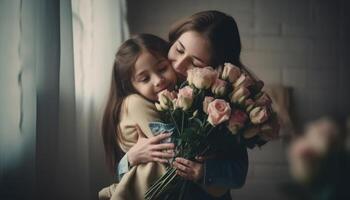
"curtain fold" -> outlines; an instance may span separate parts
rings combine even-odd
[[[101,1],[93,0],[1,0],[0,5],[0,62],[1,66],[0,81],[1,94],[0,101],[1,110],[0,115],[0,199],[97,199],[98,190],[112,182],[112,177],[107,173],[100,130],[101,117],[109,88],[114,55],[119,45],[129,35],[126,20],[126,2],[122,0],[105,0]]]

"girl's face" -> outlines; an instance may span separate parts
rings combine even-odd
[[[187,76],[187,70],[196,67],[204,67],[209,65],[211,57],[210,46],[209,41],[199,33],[194,31],[187,31],[180,36],[174,43],[171,47],[168,54],[168,59],[170,60],[171,64],[174,69],[178,74],[180,79],[185,79]]]
[[[157,101],[158,99],[157,94],[161,91],[165,89],[173,90],[176,83],[176,74],[169,62],[166,58],[160,57],[156,57],[148,52],[142,52],[139,56],[135,64],[135,69],[132,78],[132,84],[133,86],[139,94],[152,101]]]

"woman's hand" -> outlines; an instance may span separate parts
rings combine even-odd
[[[133,166],[144,163],[152,162],[156,162],[167,163],[169,159],[174,157],[174,144],[172,143],[159,143],[163,140],[168,138],[172,135],[168,133],[160,134],[156,136],[151,138],[147,138],[143,135],[142,131],[138,130],[139,136],[137,143],[132,147],[130,149],[127,153],[127,157],[129,162],[131,166]]]
[[[201,158],[198,158],[197,161],[201,161],[199,162],[193,161],[188,160],[180,157],[177,157],[173,163],[173,168],[174,166],[177,170],[176,173],[184,178],[188,180],[195,181],[199,181],[203,176],[204,172],[204,168],[202,163],[200,162],[202,161],[205,159]]]

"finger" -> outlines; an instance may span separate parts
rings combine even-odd
[[[163,152],[157,151],[155,151],[151,153],[151,156],[154,157],[162,158],[166,159],[173,158],[174,156],[174,154],[173,153]]]
[[[168,163],[168,160],[160,158],[154,157],[152,160],[155,162],[164,163]]]
[[[179,157],[178,158],[177,156],[176,161],[186,166],[190,166],[189,167],[193,166],[193,162],[189,160]]]
[[[151,138],[150,142],[154,144],[157,143],[159,143],[163,140],[170,137],[172,135],[169,133],[164,133],[160,134],[156,136]]]
[[[163,143],[155,145],[154,145],[152,149],[155,150],[173,150],[174,148],[174,144],[172,143]]]
[[[194,179],[190,174],[182,172],[178,170],[175,172],[180,176],[187,180],[192,180],[193,182]]]
[[[207,159],[206,158],[202,156],[196,156],[196,158],[195,158],[197,161],[202,163],[203,162]]]
[[[175,161],[174,166],[176,169],[181,171],[185,173],[190,173],[191,169],[186,166],[180,163],[176,162]]]
[[[145,134],[143,132],[139,126],[140,125],[136,124],[136,129],[138,136],[138,138],[146,138]]]
[[[189,176],[185,173],[178,170],[176,170],[176,174],[177,174],[182,177],[188,180],[189,178]]]

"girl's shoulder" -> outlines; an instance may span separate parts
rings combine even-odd
[[[133,112],[131,111],[141,112],[145,110],[154,110],[155,108],[155,107],[154,103],[148,100],[142,96],[138,94],[131,94],[126,97],[123,103],[123,107],[124,107],[126,112]]]

